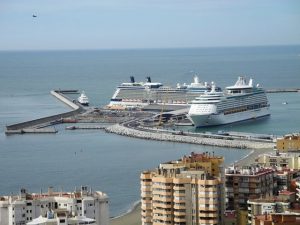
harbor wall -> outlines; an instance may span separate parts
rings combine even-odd
[[[44,124],[57,121],[57,122],[63,118],[75,116],[84,111],[82,108],[78,108],[78,109],[73,111],[59,114],[51,116],[41,118],[33,120],[20,123],[7,126],[6,127],[7,130],[17,130],[35,126]]]
[[[57,123],[60,123],[63,118],[66,118],[74,116],[79,114],[85,111],[86,110],[82,107],[75,104],[65,96],[63,94],[59,93],[56,91],[51,91],[51,94],[66,104],[74,110],[70,111],[71,112],[62,113],[50,116],[32,120],[15,124],[6,126],[6,133],[16,133],[18,132],[13,132],[11,131],[16,131],[45,124],[50,125]]]
[[[150,132],[138,130],[126,127],[119,124],[117,124],[108,127],[104,130],[109,133],[114,133],[120,135],[144,139],[162,141],[166,141],[184,143],[215,146],[224,147],[239,148],[258,149],[274,148],[274,143],[269,143],[250,140],[233,140],[219,139],[211,138],[199,137],[184,135],[179,135],[160,132]]]
[[[81,107],[79,107],[79,106],[74,103],[70,100],[63,94],[62,93],[62,92],[52,90],[50,93],[55,97],[70,107],[75,110],[76,110]]]

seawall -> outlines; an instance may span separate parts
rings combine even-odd
[[[180,135],[158,132],[157,133],[145,131],[138,130],[126,127],[119,124],[117,124],[108,127],[104,130],[109,133],[114,133],[120,135],[150,140],[165,141],[184,143],[204,145],[235,148],[261,149],[269,148],[273,148],[274,143],[266,142],[262,142],[250,140],[233,140],[219,139],[211,138]]]
[[[26,133],[26,128],[33,128],[31,127],[39,128],[39,127],[61,123],[63,118],[66,118],[74,116],[79,114],[85,111],[85,109],[79,105],[74,104],[71,100],[61,93],[57,91],[51,91],[51,94],[66,104],[74,110],[70,111],[71,112],[62,113],[50,116],[37,119],[19,123],[11,125],[6,126],[6,130],[5,133],[8,134],[22,133]],[[41,128],[41,133],[46,133],[44,132],[43,132]]]
[[[55,97],[73,109],[76,110],[81,107],[79,106],[74,103],[69,99],[68,98],[68,97],[63,94],[63,92],[58,91],[54,90],[53,89],[50,93]]]

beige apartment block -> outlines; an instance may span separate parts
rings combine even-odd
[[[203,224],[212,225],[216,225],[223,224],[223,211],[224,213],[223,201],[224,197],[223,192],[223,181],[222,168],[223,158],[207,154],[197,154],[193,153],[189,156],[184,156],[182,159],[161,164],[156,170],[150,171],[146,171],[141,174],[142,220],[142,225],[160,225],[164,224],[181,225],[189,224],[190,225],[199,225]]]
[[[282,138],[278,138],[276,144],[276,146],[277,150],[285,152],[288,151],[299,151],[300,149],[300,135],[299,133],[297,134],[288,134],[286,135]]]
[[[265,167],[277,167],[293,169],[300,169],[300,160],[299,153],[282,153],[279,152],[275,153],[263,154],[257,157],[256,160],[257,164],[258,164]]]
[[[252,199],[263,197],[272,197],[274,188],[276,187],[276,183],[274,182],[275,172],[273,169],[253,166],[247,166],[240,168],[230,167],[225,170],[225,181],[226,203],[226,208],[229,210],[247,209],[247,200]]]

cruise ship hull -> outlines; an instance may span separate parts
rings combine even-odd
[[[224,113],[220,114],[208,114],[204,115],[194,114],[189,114],[189,117],[192,121],[195,127],[201,127],[214,126],[227,124],[239,122],[247,120],[252,120],[271,115],[270,114],[269,107],[265,107],[263,108],[246,111],[229,114],[224,115]]]

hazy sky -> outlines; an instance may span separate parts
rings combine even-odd
[[[226,46],[277,45],[300,44],[300,0],[294,0],[167,0],[0,0],[0,50],[47,49],[87,49],[144,48],[195,47]],[[32,18],[32,14],[37,14],[36,18]]]

